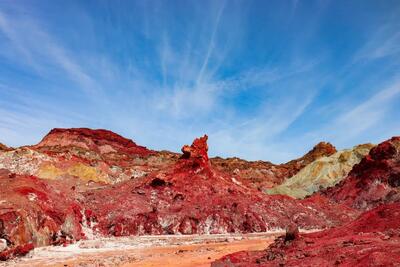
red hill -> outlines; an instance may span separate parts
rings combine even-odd
[[[361,210],[367,210],[380,204],[385,203],[400,202],[400,137],[394,137],[373,148],[367,156],[357,165],[356,164],[346,179],[334,187],[327,190],[323,194],[336,202],[345,204]]]
[[[85,195],[87,208],[91,210],[92,216],[91,221],[97,222],[96,229],[105,235],[169,234],[219,233],[234,232],[239,233],[258,232],[284,228],[292,222],[297,223],[300,227],[308,229],[322,228],[339,224],[349,220],[353,217],[354,213],[342,206],[331,205],[327,202],[299,202],[288,197],[280,196],[268,196],[258,191],[243,186],[228,175],[214,169],[209,163],[207,153],[207,136],[195,140],[191,146],[184,146],[182,150],[184,154],[176,164],[168,169],[152,173],[146,177],[125,182],[114,186],[101,189],[87,191]]]
[[[39,144],[36,145],[37,148],[50,147],[79,147],[83,149],[89,150],[103,154],[104,153],[117,152],[131,154],[146,155],[152,152],[143,146],[138,146],[136,143],[113,132],[102,129],[96,129],[96,130],[85,128],[71,128],[67,129],[55,128],[48,133]]]

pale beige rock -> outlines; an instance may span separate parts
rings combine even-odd
[[[7,247],[7,243],[5,239],[0,239],[0,252],[4,251]]]
[[[288,195],[295,198],[303,198],[315,192],[325,188],[333,186],[345,178],[355,164],[358,164],[364,156],[368,154],[373,145],[371,144],[356,145],[354,148],[339,151],[328,157],[322,157],[309,164],[293,176],[280,185],[266,191],[269,194],[279,194]]]

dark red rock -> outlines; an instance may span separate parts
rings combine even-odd
[[[286,242],[285,237],[280,237],[269,247],[264,251],[240,252],[228,255],[214,262],[211,266],[216,267],[220,267],[227,266],[231,267],[276,266],[337,266],[400,266],[400,203],[394,204],[385,204],[363,214],[356,220],[338,227],[320,232],[308,234],[301,234],[290,242]]]
[[[55,184],[51,185],[51,181],[42,180],[32,176],[15,175],[11,180],[8,173],[0,172],[0,194],[3,200],[0,204],[0,238],[7,240],[8,248],[3,254],[3,258],[8,258],[14,255],[22,255],[26,249],[32,246],[39,246],[55,244],[61,244],[75,240],[78,240],[85,237],[83,233],[81,224],[83,219],[82,212],[84,210],[80,203],[77,201],[71,191]],[[2,196],[6,196],[5,200]]]
[[[34,245],[32,243],[28,243],[28,244],[21,245],[8,249],[4,251],[0,252],[0,261],[5,261],[12,258],[20,256],[23,256],[27,254],[32,250],[34,249]]]
[[[287,243],[292,241],[298,238],[299,236],[299,230],[296,224],[289,224],[286,228],[286,232],[284,240]]]
[[[290,178],[306,166],[317,159],[324,156],[329,156],[337,152],[336,148],[328,142],[320,142],[311,150],[303,156],[299,158],[283,164],[275,164],[265,161],[248,161],[237,158],[229,158],[225,159],[218,157],[210,159],[212,164],[218,170],[228,173],[234,177],[244,185],[263,191],[268,188],[281,184],[286,178]]]
[[[204,136],[200,138],[196,138],[193,142],[191,146],[185,145],[181,149],[183,154],[180,159],[184,159],[192,161],[196,166],[207,167],[209,166],[208,151],[208,146],[207,142],[209,136],[205,135]]]
[[[400,137],[394,137],[373,148],[370,152],[359,164],[355,165],[347,177],[337,185],[322,192],[323,195],[336,202],[345,204],[358,209],[365,210],[375,207],[383,203],[391,203],[400,201],[400,190],[399,186],[400,168]]]
[[[394,137],[373,148],[370,152],[359,164],[355,165],[347,177],[337,185],[303,200],[305,202],[317,204],[323,202],[332,201],[360,210],[367,210],[359,218],[349,223],[320,232],[309,234],[302,234],[294,238],[290,237],[288,242],[288,235],[279,238],[269,247],[265,251],[251,252],[240,252],[228,255],[213,263],[212,266],[305,266],[400,266],[400,197],[398,185],[400,169],[400,137]]]
[[[55,128],[48,133],[38,145],[34,146],[37,148],[59,146],[64,147],[72,146],[79,147],[101,153],[117,152],[130,154],[147,155],[152,152],[143,146],[139,146],[131,140],[123,137],[113,132],[102,129],[97,129],[95,130],[87,128],[71,128],[67,129]]]
[[[0,144],[0,151],[9,151],[13,149],[1,143]]]
[[[315,203],[297,201],[289,197],[281,196],[268,196],[263,193],[241,185],[227,174],[218,171],[208,162],[206,136],[195,140],[191,147],[185,146],[183,150],[184,155],[176,164],[164,170],[153,173],[140,179],[131,180],[111,187],[106,187],[94,190],[90,190],[85,193],[85,205],[91,210],[98,223],[96,229],[105,235],[170,234],[218,233],[233,232],[239,233],[260,232],[278,228],[283,229],[294,221],[301,228],[322,228],[339,224],[352,219],[356,214],[352,210],[340,205],[332,205],[327,202],[322,201]]]

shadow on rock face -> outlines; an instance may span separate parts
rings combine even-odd
[[[171,183],[159,178],[155,178],[151,181],[150,186],[153,187],[160,187],[167,186],[171,185]]]
[[[299,230],[297,226],[298,225],[293,224],[289,224],[286,229],[286,233],[284,239],[285,244],[287,244],[291,242],[299,237]]]

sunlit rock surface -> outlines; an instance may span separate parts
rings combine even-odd
[[[230,173],[231,169],[220,167],[226,165],[213,162],[208,157],[207,136],[195,139],[192,145],[182,147],[183,154],[152,151],[109,131],[79,128],[75,129],[54,129],[37,145],[27,146],[0,152],[1,184],[0,221],[3,225],[1,238],[7,240],[7,247],[2,253],[2,259],[23,254],[34,246],[64,244],[81,239],[99,236],[119,236],[153,234],[201,234],[262,232],[283,229],[292,222],[304,229],[320,229],[344,223],[356,217],[358,212],[347,208],[341,204],[331,204],[322,199],[314,202],[305,201],[301,202],[284,196],[268,196],[257,190],[252,185],[241,183],[246,179]],[[296,172],[303,164],[332,150],[325,144],[320,144],[300,160],[293,161],[285,165],[285,173]],[[268,175],[262,179],[268,180]]]
[[[370,211],[366,212],[354,221],[339,227],[315,233],[307,234],[301,234],[293,240],[286,241],[284,236],[277,239],[273,244],[263,251],[246,251],[234,253],[226,256],[212,263],[211,267],[224,267],[287,266],[357,266],[361,267],[368,266],[400,266],[400,203],[382,205]]]
[[[133,141],[106,130],[94,130],[83,128],[78,128],[74,129],[53,129],[38,145],[23,147],[0,153],[0,168],[4,168],[21,175],[34,175],[43,179],[67,179],[70,177],[76,177],[87,183],[112,184],[143,176],[155,170],[157,170],[169,164],[179,157],[177,154],[169,152],[155,152],[141,146],[136,145]]]
[[[386,235],[384,240],[377,242],[377,247],[388,248],[385,242],[392,242],[394,251],[397,245],[396,232],[390,235],[393,226],[384,215],[388,209],[392,209],[394,218],[398,215],[397,206],[399,199],[399,138],[394,138],[375,147],[354,167],[347,177],[333,187],[318,192],[304,199],[297,199],[282,195],[267,195],[261,190],[290,180],[302,173],[312,173],[308,168],[318,165],[319,160],[326,163],[326,158],[333,158],[343,164],[340,170],[346,170],[368,150],[369,146],[360,146],[350,152],[338,152],[330,143],[321,143],[303,157],[280,165],[264,162],[250,162],[239,159],[208,158],[207,136],[200,137],[182,148],[182,154],[165,151],[154,151],[138,145],[132,141],[109,131],[77,128],[52,130],[38,145],[1,149],[0,157],[0,259],[4,260],[25,254],[35,247],[47,245],[65,245],[81,239],[136,235],[243,233],[263,232],[287,229],[316,230],[328,229],[320,237],[323,241],[315,250],[318,255],[329,255],[330,251],[324,251],[323,244],[334,250],[334,245],[326,240],[333,238],[330,231],[344,231],[353,227],[354,220],[364,212],[376,207],[378,211],[369,213],[368,217],[377,230],[371,237]],[[290,244],[301,244],[295,248],[299,256],[306,249],[301,242],[303,235],[291,230],[295,238]],[[304,179],[305,187],[320,188],[321,176],[317,179]],[[366,256],[381,262],[380,250]],[[351,237],[363,235],[359,230],[349,230]],[[278,240],[271,248],[283,250]],[[245,256],[241,261],[236,258],[238,264],[246,262]],[[370,240],[365,239],[366,244],[363,248],[368,248]],[[358,247],[354,246],[351,252],[356,254]],[[377,207],[383,203],[389,208]],[[336,248],[343,248],[340,242]]]
[[[303,168],[294,176],[286,179],[282,184],[270,189],[265,190],[269,194],[279,194],[288,195],[295,198],[303,198],[325,188],[333,186],[345,178],[354,166],[360,162],[362,158],[368,154],[373,145],[371,144],[363,144],[350,149],[339,151],[329,156],[325,156],[315,160]]]
[[[337,203],[342,203],[357,209],[366,210],[385,203],[400,202],[400,137],[394,137],[386,141],[371,149],[370,153],[358,164],[354,166],[348,177],[334,187],[329,188],[321,193]]]
[[[228,255],[215,262],[211,265],[215,267],[228,266],[356,266],[400,266],[400,179],[400,137],[394,137],[369,150],[369,154],[364,157],[359,164],[355,165],[347,177],[336,185],[313,195],[303,200],[313,203],[324,201],[334,202],[344,204],[350,209],[359,210],[364,212],[354,221],[317,233],[300,235],[290,242],[286,242],[284,236],[278,239],[264,251],[249,252],[241,252]]]
[[[203,234],[260,232],[285,228],[292,220],[305,229],[318,229],[339,224],[352,219],[357,214],[342,206],[332,205],[326,202],[303,203],[284,196],[268,196],[256,190],[245,187],[226,174],[214,169],[208,162],[206,136],[194,141],[192,145],[183,147],[183,156],[171,167],[139,179],[132,180],[110,187],[92,190],[85,192],[86,207],[92,211],[93,216],[89,219],[96,222],[95,230],[105,235],[170,234]]]
[[[294,175],[307,165],[319,158],[332,155],[336,152],[336,148],[329,143],[321,142],[303,156],[299,158],[283,164],[275,164],[264,161],[247,161],[237,158],[231,158],[223,159],[218,157],[211,159],[212,163],[217,169],[228,173],[233,176],[239,181],[245,185],[260,190],[260,191],[265,190],[280,184],[287,178]]]
[[[0,144],[0,151],[7,151],[13,149],[11,148],[10,148],[5,145],[1,143]]]
[[[17,175],[4,169],[0,169],[0,238],[6,240],[7,247],[4,251],[0,252],[0,259],[6,259],[15,255],[21,255],[33,248],[33,246],[40,246],[53,244],[58,245],[67,243],[73,240],[78,240],[85,237],[82,231],[82,221],[84,209],[75,197],[74,188],[70,188],[62,184],[51,183],[33,176]]]

